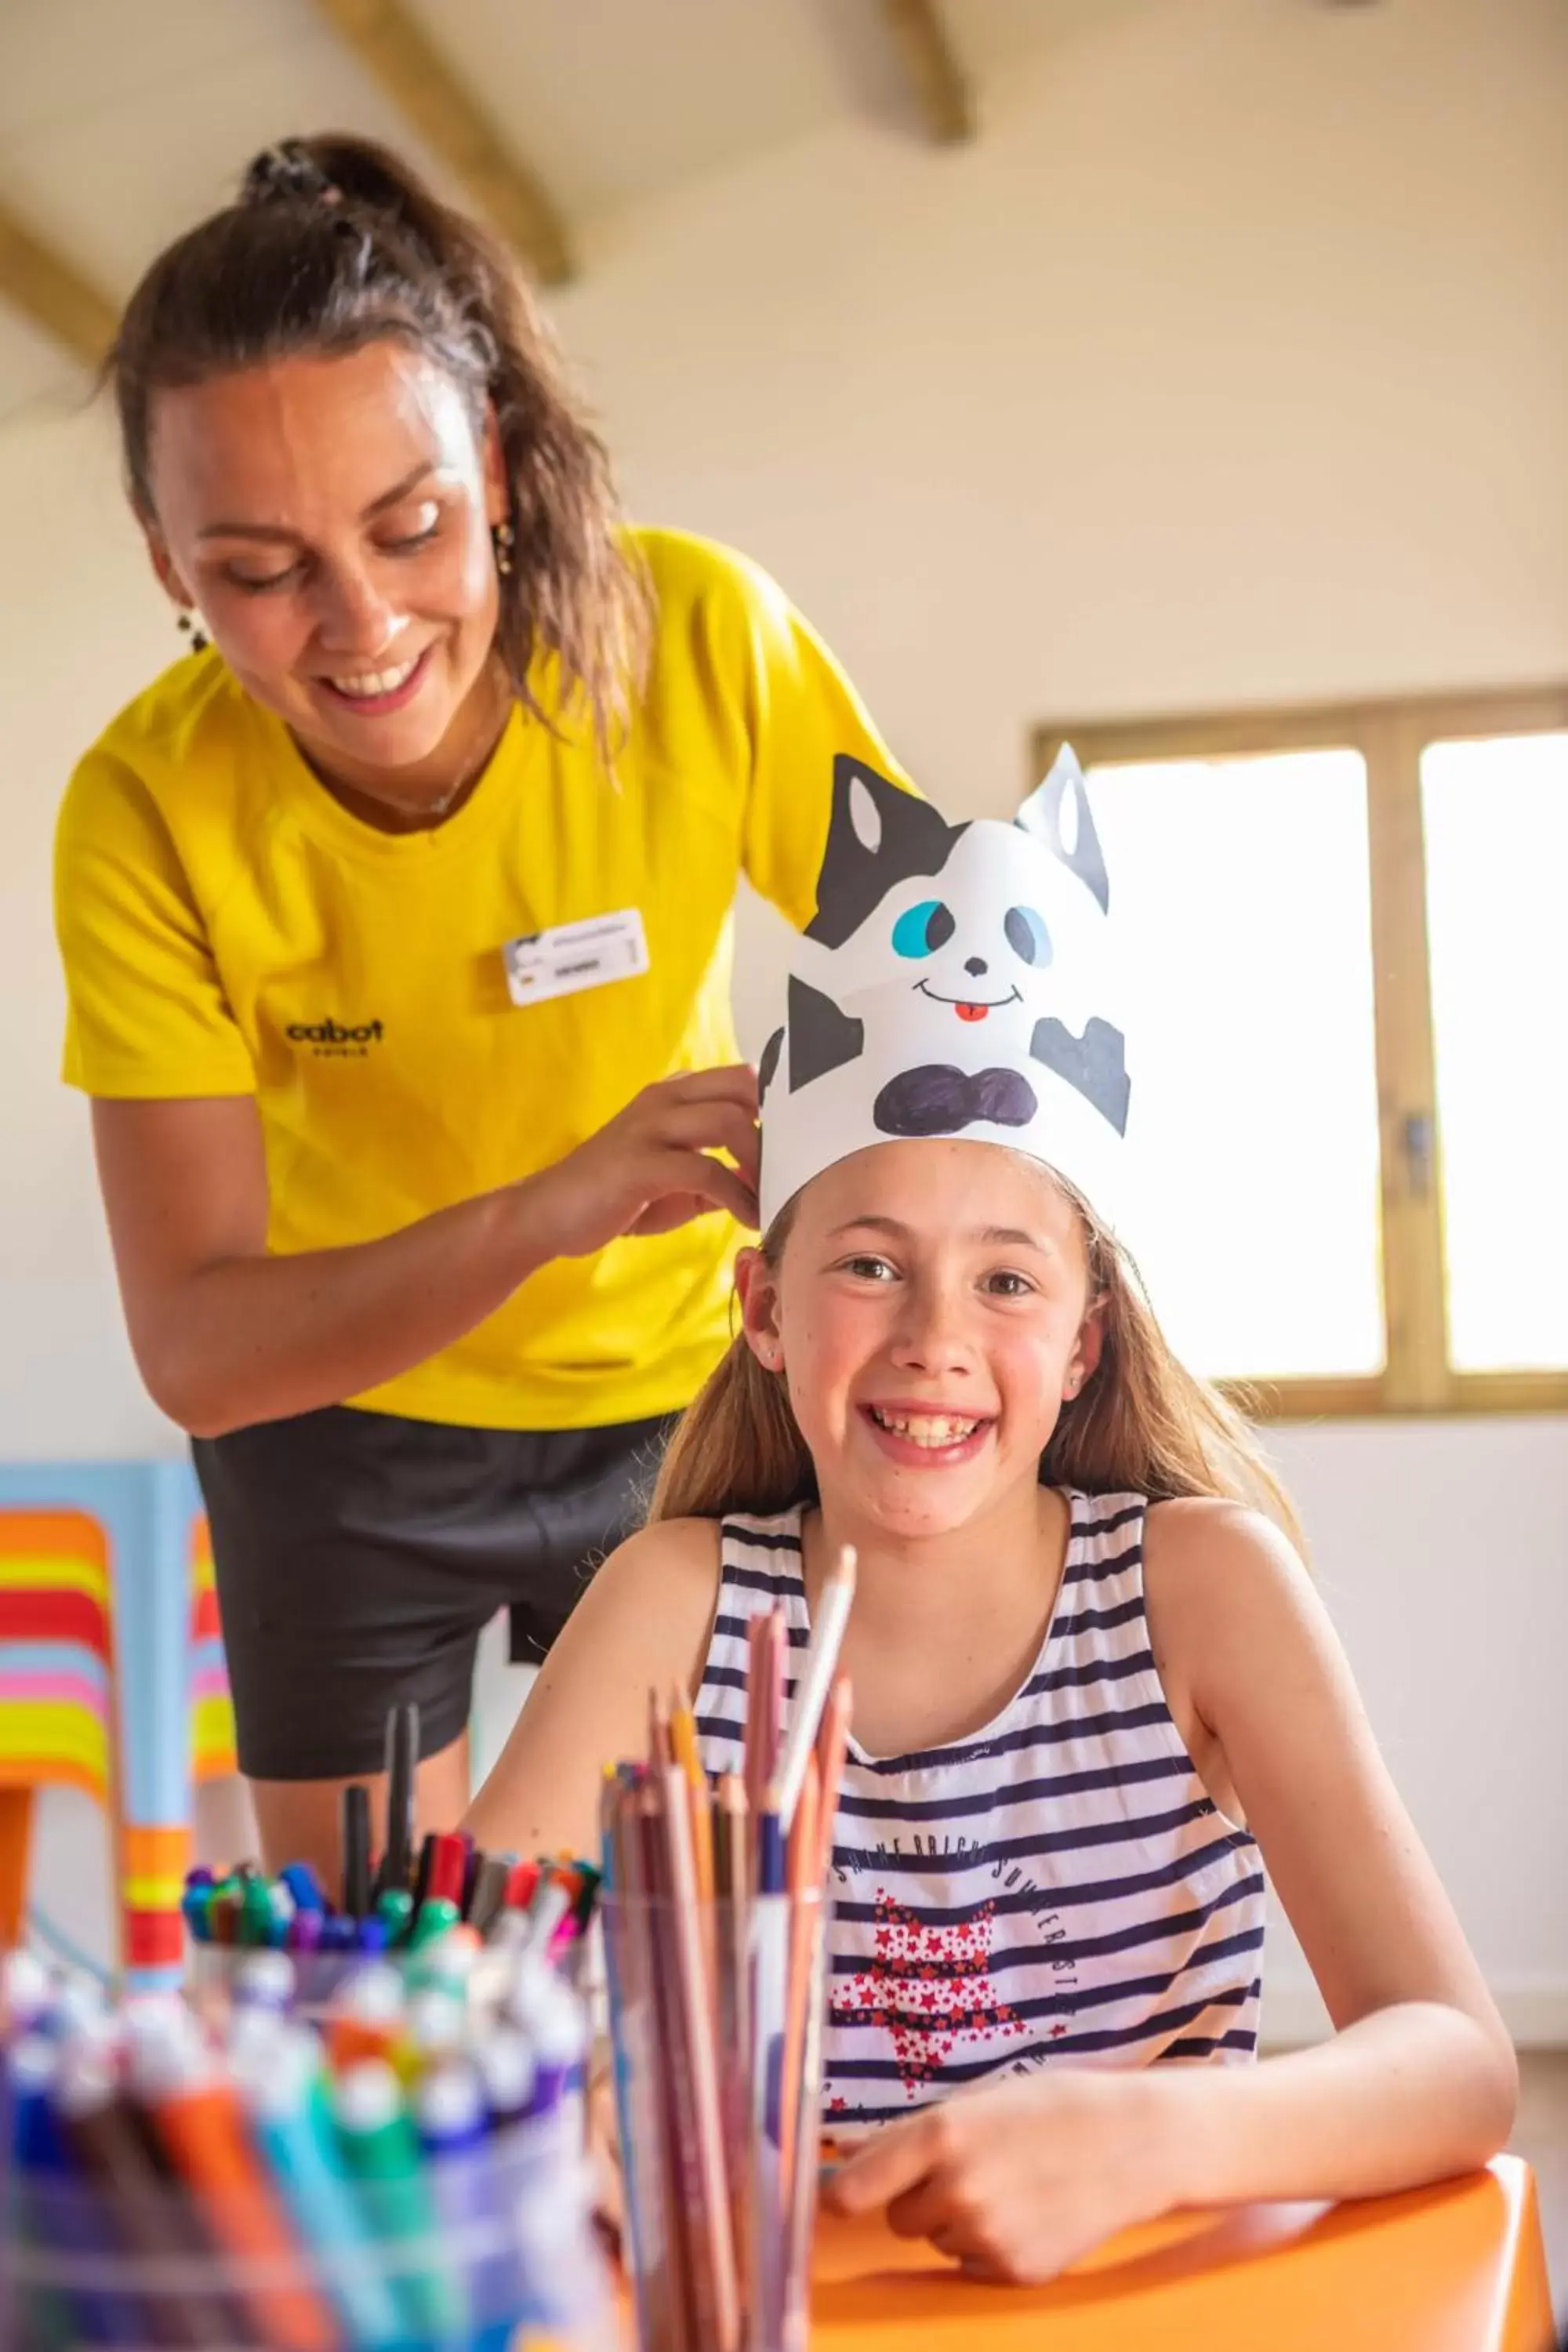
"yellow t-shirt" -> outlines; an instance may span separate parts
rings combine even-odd
[[[729,997],[731,901],[742,871],[798,929],[810,919],[826,830],[834,753],[850,751],[887,772],[889,758],[834,660],[771,580],[742,557],[683,533],[637,531],[658,610],[650,679],[612,780],[580,727],[563,740],[517,709],[469,801],[435,830],[389,835],[350,815],[313,777],[281,723],[244,693],[214,651],[180,660],[115,719],[76,770],[61,809],[57,848],[57,919],[69,996],[65,1077],[96,1097],[255,1097],[265,1138],[271,1251],[293,1253],[366,1241],[558,1160],[655,1079],[736,1058]],[[421,1419],[496,1428],[567,1429],[661,1413],[687,1403],[726,1344],[734,1224],[711,1214],[664,1237],[618,1240],[594,1256],[547,1265],[479,1327],[427,1361],[351,1402]],[[501,943],[563,923],[637,908],[647,932],[647,971],[520,1008],[508,994]]]

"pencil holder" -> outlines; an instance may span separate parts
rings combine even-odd
[[[317,2185],[310,2209],[279,2177],[257,2192],[191,2196],[145,2186],[119,2191],[6,2169],[0,2252],[0,2343],[16,2352],[68,2352],[101,2346],[243,2347],[255,2352],[612,2352],[621,2343],[582,2167],[565,2159],[559,2134],[523,2124],[494,2135],[479,2149],[429,2162],[416,2179],[389,2169],[358,2183],[338,2210]]]
[[[632,2278],[641,2352],[800,2352],[808,2340],[809,2259],[816,2200],[821,2098],[826,1897],[816,1890],[682,1904],[666,1897],[614,1892],[602,1901],[621,2161],[626,2209],[626,2259]]]

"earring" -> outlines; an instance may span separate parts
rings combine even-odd
[[[190,638],[190,651],[196,653],[205,649],[210,640],[195,617],[191,608],[181,606],[177,613],[177,625],[181,631]]]
[[[516,540],[512,523],[508,520],[493,527],[492,535],[497,572],[503,577],[509,576],[514,569],[510,551]]]

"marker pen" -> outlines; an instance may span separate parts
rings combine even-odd
[[[373,1891],[378,1895],[390,1891],[407,1892],[414,1867],[416,1778],[419,1750],[420,1713],[416,1702],[406,1701],[389,1710],[386,1727],[387,1821],[385,1846]]]
[[[294,1900],[297,1912],[326,1913],[327,1907],[326,1896],[312,1866],[309,1863],[298,1862],[286,1865],[279,1875],[280,1883],[288,1888]]]
[[[37,2030],[59,2042],[69,2042],[83,2035],[101,2037],[110,2030],[105,1992],[97,1980],[84,1974],[73,1973],[56,1981],[48,2005],[37,2021]]]
[[[384,2267],[406,2324],[418,2340],[460,2338],[462,2302],[446,2265],[416,2132],[404,2106],[398,2078],[384,2063],[369,2059],[349,2068],[336,2082],[333,2106],[346,2166],[356,2185],[365,2216],[383,2252]]]
[[[8,2039],[28,2032],[49,2007],[53,1995],[53,1980],[47,1968],[29,1950],[20,1947],[0,1957],[0,2034]]]
[[[531,2119],[557,2114],[563,2128],[581,2135],[586,2076],[587,2040],[585,2023],[579,2004],[556,1978],[526,1955],[515,1974],[506,2007],[507,2016],[526,2034],[533,2053],[535,2071],[534,2090],[526,2114]]]
[[[137,2119],[120,2096],[114,2058],[103,2048],[83,2043],[65,2054],[54,2100],[60,2133],[84,2181],[83,2194],[101,2198],[106,2237],[131,2263],[150,2267],[154,2279],[195,2281],[201,2263],[212,2262],[213,2247],[202,2237],[190,2200],[172,2195]],[[174,2284],[138,2284],[127,2298],[134,2314],[136,2340],[163,2346],[200,2347],[232,2340],[237,2322],[219,2294],[193,2283]]]
[[[321,1948],[326,1916],[320,1910],[298,1908],[289,1927],[287,1949],[296,1954],[313,1955]]]
[[[437,1840],[435,1832],[429,1832],[422,1839],[416,1866],[412,1891],[416,1913],[426,1900],[430,1890],[430,1880],[435,1860]]]
[[[237,2009],[255,2008],[281,2014],[290,2009],[296,1991],[296,1972],[287,1952],[269,1948],[250,1952],[236,1969],[231,1997]]]
[[[240,1889],[236,1939],[240,1945],[251,1948],[265,1948],[271,1943],[273,1918],[270,1885],[267,1880],[258,1877],[247,1879]]]
[[[320,2270],[356,2347],[371,2352],[399,2343],[404,2325],[339,2147],[321,2074],[320,2046],[307,2029],[270,2022],[234,2055],[234,2068],[252,2134],[297,2229],[317,2257]]]
[[[468,2053],[479,2073],[485,2096],[491,2131],[506,2129],[519,2122],[529,2111],[534,2093],[536,2067],[532,2051],[526,2036],[515,2027],[497,2023],[471,2041]]]
[[[233,2084],[219,2075],[194,2020],[175,2009],[142,2013],[130,2026],[130,2084],[167,2160],[202,2204],[204,2223],[237,2263],[250,2273],[240,2297],[260,2328],[263,2342],[279,2352],[336,2352],[339,2331],[309,2278],[300,2275],[298,2242],[248,2138],[243,2112]]]
[[[478,2073],[468,2060],[451,2058],[433,2066],[411,2095],[410,2106],[426,2163],[432,2201],[464,2308],[463,2342],[489,2344],[490,2331],[500,2323],[503,2345],[515,2317],[518,2284],[514,2265],[497,2259],[504,2236],[500,2202],[480,2157],[488,2135],[485,2097]]]
[[[333,2066],[341,2070],[366,2059],[389,2060],[405,2040],[406,2002],[404,1982],[399,1970],[390,1963],[375,1962],[356,1970],[341,1984],[333,1997],[325,2030],[326,2043]]]
[[[384,1888],[376,1897],[374,1915],[386,1926],[388,1947],[398,1947],[405,1941],[414,1918],[414,1900],[410,1892],[404,1886]]]
[[[507,1911],[526,1912],[532,1899],[541,1874],[541,1866],[536,1860],[525,1859],[515,1864],[509,1876],[504,1906]]]
[[[182,1895],[180,1908],[188,1933],[195,1943],[205,1945],[211,1941],[209,1919],[212,1889],[210,1884],[195,1885],[187,1884]]]
[[[5,2076],[10,2103],[11,2156],[16,2167],[25,2242],[54,2254],[55,2285],[31,2291],[43,2343],[135,2345],[142,2334],[133,2305],[127,2296],[82,2281],[81,2269],[116,2251],[98,2200],[82,2178],[58,2117],[56,2104],[65,2057],[59,2042],[34,2032],[13,2043],[5,2056]],[[58,2332],[55,2314],[61,2305],[68,2315],[63,2335]]]
[[[467,1877],[469,1852],[468,1844],[458,1832],[436,1834],[426,1902],[443,1897],[454,1904],[460,1918]]]
[[[418,1949],[460,1923],[460,1916],[457,1905],[448,1898],[433,1895],[421,1904],[415,1916],[408,1941],[410,1949]]]
[[[508,1854],[491,1854],[480,1858],[466,1916],[468,1922],[481,1937],[487,1934],[502,1909],[516,1858]]]
[[[371,1908],[371,1840],[369,1791],[363,1784],[347,1785],[342,1795],[342,1882],[341,1908],[346,1915],[358,1920]]]
[[[460,1996],[465,1994],[485,1948],[475,1927],[461,1922],[422,1944],[407,1964],[410,1986],[435,1987]]]
[[[268,1888],[268,1925],[267,1940],[273,1948],[287,1948],[289,1933],[297,1909],[295,1899],[287,1885],[279,1880],[270,1883]]]
[[[393,2062],[405,2079],[410,2079],[440,2062],[457,2055],[463,2049],[468,2021],[466,2006],[461,1998],[435,1988],[425,1988],[410,1995],[405,2018],[405,2038],[397,2057]]]

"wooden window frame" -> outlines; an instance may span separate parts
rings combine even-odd
[[[1086,771],[1098,764],[1251,757],[1309,750],[1354,750],[1364,761],[1367,795],[1381,1182],[1380,1255],[1387,1361],[1379,1374],[1219,1383],[1257,1419],[1281,1420],[1568,1412],[1568,1370],[1465,1372],[1449,1364],[1442,1205],[1443,1187],[1430,991],[1420,769],[1422,754],[1431,743],[1568,730],[1568,684],[1466,693],[1038,726],[1031,733],[1029,782],[1045,774],[1064,742],[1070,742]]]

